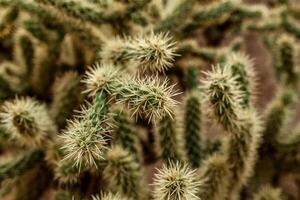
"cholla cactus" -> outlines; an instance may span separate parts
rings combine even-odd
[[[176,51],[175,44],[170,37],[166,34],[155,34],[152,32],[147,36],[140,36],[132,38],[118,39],[110,41],[107,41],[103,49],[99,54],[104,63],[110,63],[116,65],[124,63],[126,61],[136,61],[138,66],[142,67],[143,69],[160,72],[165,70],[171,66],[174,60],[174,56],[176,56]]]
[[[34,55],[35,50],[34,43],[32,37],[30,37],[30,35],[24,31],[20,31],[20,32],[16,34],[14,52],[15,60],[18,65],[23,66],[23,67],[26,71],[22,72],[24,73],[24,77],[28,79],[30,77],[27,77],[31,74],[33,65],[34,57],[35,53]]]
[[[35,199],[63,200],[68,199],[123,200],[194,200],[283,199],[300,200],[296,185],[300,162],[300,139],[297,108],[299,94],[298,45],[300,37],[300,10],[298,1],[280,0],[257,1],[253,2],[237,0],[18,0],[0,0],[0,198],[20,200]],[[287,174],[294,188],[291,192],[283,186],[281,195],[276,188],[282,186]]]
[[[182,154],[179,142],[177,127],[175,126],[176,120],[169,115],[165,115],[159,120],[158,124],[157,133],[159,142],[160,156],[165,163],[166,161],[166,164],[172,164],[172,162],[174,162],[182,160]]]
[[[242,107],[249,107],[253,100],[252,101],[251,96],[253,99],[253,94],[255,91],[255,76],[253,68],[253,61],[246,55],[242,53],[232,53],[228,58],[227,62],[226,62],[230,67],[232,71],[233,75],[237,77],[236,80],[238,85],[240,85],[240,89],[243,93],[242,102]]]
[[[217,122],[223,126],[225,130],[229,131],[239,129],[239,117],[241,110],[239,109],[242,101],[243,94],[239,88],[236,79],[233,75],[229,65],[225,65],[223,69],[221,66],[214,67],[212,71],[207,73],[207,79],[203,82],[205,91],[206,98],[204,104],[210,107],[207,110],[210,116],[215,118]]]
[[[266,109],[265,118],[266,116],[265,123],[265,124],[263,132],[263,136],[266,138],[270,138],[269,140],[265,140],[265,143],[270,142],[268,143],[273,143],[275,138],[279,135],[286,124],[287,123],[289,123],[289,119],[291,114],[291,110],[292,110],[296,100],[295,95],[292,90],[286,89],[279,89],[278,93],[277,95],[269,105],[270,106]]]
[[[95,96],[97,92],[102,91],[102,90],[107,92],[111,91],[109,89],[110,84],[119,76],[119,70],[115,69],[113,65],[108,65],[102,66],[98,64],[97,63],[95,67],[90,69],[86,74],[85,78],[83,82],[85,83],[87,88],[86,91],[89,95]]]
[[[289,37],[284,35],[279,39],[278,44],[279,49],[278,49],[280,57],[281,63],[281,71],[285,74],[284,77],[281,78],[285,80],[283,80],[286,84],[297,85],[297,78],[298,74],[295,64],[296,66],[294,54],[296,53],[294,48],[292,44],[294,43],[293,38]]]
[[[120,145],[125,149],[129,151],[136,159],[137,161],[141,160],[140,156],[141,150],[140,148],[138,134],[134,128],[134,124],[132,120],[128,117],[130,117],[126,111],[123,111],[117,108],[114,111],[114,116],[113,116],[115,124],[114,133],[114,139],[115,143]]]
[[[177,103],[172,97],[177,94],[174,93],[173,86],[168,86],[168,82],[166,79],[161,85],[157,79],[158,78],[138,79],[133,79],[129,77],[123,78],[118,78],[118,70],[115,71],[112,66],[100,67],[102,66],[96,66],[96,68],[87,73],[87,77],[85,81],[84,81],[87,85],[87,92],[95,95],[96,92],[101,90],[105,91],[113,97],[116,101],[120,103],[124,102],[127,106],[132,112],[134,115],[141,116],[145,115],[150,120],[154,117],[158,118],[163,115],[163,113],[170,115],[173,113],[173,106]]]
[[[260,144],[261,132],[261,128],[260,119],[257,115],[254,110],[249,110],[244,113],[245,118],[242,119],[243,121],[242,125],[239,130],[235,130],[239,132],[232,132],[227,140],[224,145],[225,150],[224,150],[227,155],[227,162],[230,167],[229,168],[231,172],[230,178],[237,181],[233,184],[229,185],[229,197],[234,198],[235,195],[238,195],[240,189],[246,184],[249,179],[253,174],[253,168],[256,162],[258,152],[258,148]]]
[[[187,152],[187,156],[190,163],[192,167],[199,167],[203,156],[202,146],[201,141],[202,143],[201,128],[201,107],[200,92],[197,90],[198,86],[198,75],[197,68],[193,67],[188,68],[187,81],[188,93],[186,96],[185,109],[185,148]]]
[[[11,138],[16,139],[19,144],[24,145],[30,147],[33,145],[39,147],[45,143],[47,139],[49,139],[55,135],[56,129],[54,124],[47,111],[45,106],[34,100],[29,98],[17,98],[17,99],[10,101],[5,102],[3,106],[3,111],[1,114],[1,120],[4,128],[11,134]]]
[[[66,152],[65,158],[66,160],[73,161],[75,166],[80,168],[83,166],[93,166],[91,165],[97,166],[97,161],[98,161],[104,158],[104,154],[107,149],[107,142],[103,135],[99,134],[99,131],[104,131],[98,128],[98,126],[93,127],[92,121],[88,120],[84,120],[78,119],[73,121],[69,123],[68,128],[61,136],[62,144],[61,148]]]
[[[200,168],[199,173],[200,180],[202,180],[203,181],[199,188],[200,188],[199,195],[201,199],[214,200],[221,199],[225,199],[227,196],[227,191],[229,184],[228,180],[230,176],[229,167],[226,161],[226,157],[222,155],[214,155],[205,160],[203,166]]]
[[[229,192],[231,196],[245,184],[247,179],[251,176],[252,168],[254,166],[260,135],[260,124],[258,120],[259,119],[254,110],[248,108],[244,110],[241,103],[241,98],[244,94],[241,88],[240,89],[232,72],[229,68],[229,64],[222,69],[218,68],[210,73],[208,73],[208,78],[205,82],[205,89],[208,96],[208,100],[210,104],[210,108],[208,108],[213,118],[228,132],[229,136],[227,141],[225,144],[225,152],[228,156],[227,161],[230,167],[231,173],[231,178],[237,182],[229,186]]]
[[[200,165],[201,159],[203,155],[202,155],[201,138],[200,132],[201,130],[201,107],[199,94],[200,93],[195,91],[190,93],[187,97],[186,101],[185,122],[185,145],[189,160],[189,161],[193,167],[199,167]]]
[[[142,178],[139,165],[134,158],[128,151],[119,146],[115,146],[110,150],[108,151],[106,157],[107,161],[107,165],[104,170],[104,174],[109,184],[109,189],[115,192],[119,192],[124,195],[128,197],[137,199],[142,198],[144,189],[142,183]]]
[[[188,165],[181,164],[178,162],[174,162],[176,163],[169,166],[165,166],[160,170],[159,170],[157,175],[153,184],[154,188],[153,195],[155,200],[164,200],[173,199],[171,200],[187,199],[196,200],[200,198],[197,195],[198,191],[198,187],[202,183],[197,180],[196,171],[189,168]]]
[[[62,185],[73,185],[79,182],[80,177],[80,173],[79,169],[71,162],[61,161],[59,162],[57,162],[54,166],[54,172],[55,180],[56,180]]]
[[[126,79],[118,79],[112,87],[112,94],[117,97],[117,101],[126,103],[128,107],[132,112],[138,116],[142,116],[144,115],[150,120],[153,118],[160,118],[165,115],[171,116],[174,111],[174,106],[177,102],[173,98],[176,94],[174,91],[174,86],[169,86],[167,80],[165,80],[161,83],[155,78],[150,78],[142,80],[140,79],[134,80]]]

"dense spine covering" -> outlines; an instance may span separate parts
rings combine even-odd
[[[139,165],[133,156],[126,150],[120,146],[116,145],[110,149],[107,153],[106,158],[107,163],[104,170],[104,175],[108,182],[108,186],[111,191],[117,192],[130,198],[137,199],[142,198],[144,189],[142,183],[141,169]]]
[[[169,68],[173,64],[176,49],[175,44],[170,36],[162,33],[158,34],[152,32],[148,35],[143,35],[137,36],[133,38],[117,39],[106,42],[104,47],[102,51],[100,51],[99,55],[103,62],[106,63],[116,65],[126,64],[126,61],[136,61],[138,66],[145,70],[155,71],[162,72]]]
[[[185,147],[187,154],[188,160],[191,166],[196,168],[200,166],[201,161],[202,157],[201,136],[200,131],[201,133],[201,110],[200,93],[198,90],[198,80],[197,82],[198,75],[197,68],[193,67],[188,68],[187,80],[188,94],[186,95],[185,110],[185,121],[184,119],[185,127]]]
[[[136,132],[134,128],[134,124],[130,118],[129,117],[128,113],[119,109],[115,109],[113,114],[114,122],[114,139],[115,143],[120,145],[135,157],[137,161],[141,161],[140,154],[140,150],[137,132]]]
[[[31,147],[32,145],[40,147],[44,145],[47,139],[50,139],[56,131],[56,128],[54,124],[47,111],[46,107],[35,100],[28,98],[19,98],[11,101],[6,101],[3,106],[3,109],[0,115],[3,126],[9,133],[13,139],[16,139],[19,144]]]
[[[199,95],[196,91],[194,94],[190,94],[187,98],[186,103],[186,111],[185,116],[186,114],[185,123],[185,144],[188,158],[190,163],[192,167],[199,167],[201,162],[202,156],[201,137],[200,132],[201,128],[200,127],[201,119],[200,100]]]
[[[239,120],[241,100],[243,94],[240,90],[237,85],[236,78],[233,76],[229,65],[226,65],[223,67],[218,66],[213,68],[211,72],[206,73],[207,79],[203,81],[204,85],[204,94],[206,97],[204,104],[208,106],[207,113],[212,117],[227,131],[237,130],[239,127]]]
[[[166,161],[166,164],[170,164],[173,162],[180,161],[182,158],[180,147],[178,139],[178,134],[177,130],[175,126],[175,119],[169,116],[170,115],[164,115],[159,121],[157,129],[158,138],[159,142],[160,156],[165,163]]]
[[[244,113],[243,124],[237,132],[233,132],[225,143],[224,146],[224,150],[227,155],[227,161],[230,166],[231,175],[230,176],[231,180],[235,180],[234,184],[229,185],[229,198],[234,198],[234,196],[238,196],[241,189],[246,184],[249,179],[253,174],[253,169],[255,165],[257,157],[257,153],[259,145],[260,145],[261,131],[260,119],[253,110],[249,110]]]
[[[274,142],[273,144],[279,151],[281,150],[284,152],[288,151],[287,152],[295,150],[297,150],[298,144],[299,146],[300,139],[300,135],[299,126],[296,126],[293,131],[290,132],[292,133],[286,134],[281,132],[281,134],[277,135],[273,141]],[[286,128],[285,126],[284,128]]]
[[[211,72],[206,74],[208,75],[207,79],[204,83],[207,96],[208,96],[207,101],[210,106],[208,109],[214,119],[227,131],[229,135],[225,144],[225,154],[227,157],[227,161],[230,167],[230,176],[231,180],[234,180],[234,184],[231,184],[229,188],[229,194],[228,198],[231,198],[236,195],[252,174],[252,169],[255,163],[260,134],[260,126],[259,119],[254,110],[250,109],[241,109],[241,98],[243,94],[238,86],[236,79],[227,65],[222,69],[219,67]]]
[[[294,42],[292,38],[286,36],[282,36],[279,40],[278,42],[279,54],[281,62],[281,65],[282,71],[284,75],[282,78],[283,83],[287,84],[288,85],[297,86],[298,71],[295,70],[297,70],[294,56],[295,56],[295,52],[296,53],[294,48],[293,45]]]
[[[66,131],[60,136],[62,140],[61,148],[65,151],[66,154],[64,159],[67,160],[73,161],[75,166],[79,168],[87,166],[88,167],[94,166],[97,167],[97,161],[104,159],[104,154],[107,149],[107,139],[105,135],[107,132],[107,126],[108,98],[106,92],[100,92],[95,96],[95,101],[90,107],[83,110],[82,113],[82,118],[75,119],[69,123]]]
[[[28,32],[37,39],[43,42],[47,42],[51,40],[49,39],[54,39],[50,37],[51,33],[43,24],[42,24],[37,21],[31,20],[26,20],[24,23],[25,28],[27,32]]]
[[[214,153],[222,151],[222,146],[224,142],[223,143],[223,138],[217,138],[213,139],[207,139],[203,141],[203,148],[202,152],[204,155],[205,156],[214,154]]]
[[[274,139],[281,134],[282,131],[287,122],[287,119],[290,117],[291,113],[290,111],[295,103],[295,95],[294,95],[292,90],[286,89],[279,89],[277,96],[275,97],[266,110],[265,115],[265,123],[262,134],[263,134],[264,139],[264,143],[271,142],[271,144],[275,142]]]
[[[252,60],[246,55],[242,53],[233,53],[227,58],[229,59],[225,62],[229,65],[234,76],[236,76],[236,81],[239,86],[240,84],[240,90],[242,91],[243,95],[241,102],[243,108],[249,107],[251,104],[251,97],[253,97],[254,87],[254,76]]]
[[[63,161],[59,161],[54,164],[54,179],[58,181],[60,185],[71,185],[75,184],[79,182],[80,174],[80,169],[73,164],[72,162]]]
[[[202,166],[199,170],[199,179],[200,179],[202,183],[199,188],[199,195],[200,199],[213,200],[223,199],[226,197],[230,179],[229,178],[230,176],[229,167],[227,164],[226,157],[222,155],[212,155],[205,160]]]
[[[125,102],[129,110],[131,110],[134,115],[139,116],[144,116],[150,120],[154,118],[161,118],[165,115],[172,116],[173,112],[174,105],[176,105],[176,101],[172,97],[176,95],[173,89],[174,86],[169,86],[167,80],[161,83],[155,78],[141,79],[134,79],[124,78],[122,79],[118,79],[114,82],[110,88],[111,90],[111,94],[116,97],[117,102]]]
[[[156,200],[178,200],[183,199],[196,200],[200,199],[197,196],[198,191],[201,184],[197,179],[196,172],[195,170],[191,170],[188,165],[176,162],[168,166],[164,165],[161,170],[160,168],[156,174],[155,179],[153,185],[154,185],[153,198]]]
[[[3,91],[2,92],[6,97],[6,98],[2,100],[7,100],[13,98],[14,96],[13,94],[17,93],[18,94],[23,92],[24,90],[24,85],[26,86],[27,84],[22,84],[24,80],[22,80],[23,70],[20,70],[20,66],[19,66],[13,62],[3,61],[5,62],[2,62],[0,66],[1,66],[0,71],[2,85],[1,86]]]
[[[146,116],[150,120],[154,118],[159,118],[165,114],[165,113],[170,116],[173,114],[173,108],[176,102],[172,97],[177,94],[173,91],[173,85],[169,86],[167,80],[161,83],[155,78],[149,78],[143,79],[137,78],[132,80],[131,77],[121,78],[117,77],[118,70],[111,68],[113,66],[100,66],[98,65],[87,73],[87,77],[84,81],[87,85],[87,92],[93,94],[100,90],[105,90],[109,94],[115,98],[113,99],[119,103],[124,102],[129,110],[131,110],[134,115],[139,116]]]
[[[280,56],[280,52],[278,50],[278,45],[274,40],[274,38],[266,37],[268,36],[264,35],[263,40],[263,42],[267,49],[270,51],[272,60],[272,66],[274,71],[274,75],[277,81],[280,82],[282,81],[282,69]]]
[[[46,90],[49,94],[50,90],[49,89],[54,78],[54,74],[50,73],[56,70],[53,66],[53,63],[55,63],[58,53],[55,49],[54,47],[55,47],[54,41],[51,41],[52,45],[47,46],[45,45],[40,45],[39,48],[35,48],[35,55],[34,64],[32,69],[31,80],[31,85],[34,91],[42,97]]]
[[[85,78],[82,82],[86,84],[86,88],[87,88],[85,92],[89,94],[90,96],[94,96],[97,92],[102,91],[110,92],[110,86],[119,76],[120,70],[116,69],[115,68],[114,66],[110,65],[105,65],[105,66],[98,64],[97,63],[94,67],[90,68],[90,70],[86,73]]]

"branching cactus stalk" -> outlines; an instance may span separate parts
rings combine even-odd
[[[121,109],[116,108],[114,111],[114,116],[113,116],[115,124],[114,135],[115,133],[114,137],[115,143],[120,145],[125,149],[129,151],[136,159],[137,161],[141,160],[140,156],[141,150],[140,145],[138,140],[139,138],[138,134],[135,130],[133,121],[130,118],[130,114],[125,111],[119,110]]]
[[[115,146],[107,152],[106,158],[107,160],[107,165],[104,170],[104,175],[108,181],[108,186],[111,190],[115,192],[119,192],[125,196],[131,198],[138,199],[145,195],[143,191],[146,188],[143,188],[142,179],[141,173],[139,165],[135,159],[128,151],[123,148],[119,146]]]
[[[187,153],[188,160],[192,167],[199,167],[203,156],[202,153],[202,148],[201,144],[202,140],[201,131],[201,108],[200,95],[200,91],[198,91],[198,71],[196,67],[189,67],[187,74],[187,80],[188,94],[186,95],[185,125],[185,146]]]
[[[160,156],[164,162],[168,164],[172,164],[174,162],[180,161],[182,158],[181,159],[182,153],[180,150],[180,146],[178,138],[178,132],[176,131],[175,120],[172,116],[166,115],[165,115],[160,119],[157,131],[160,149]]]
[[[298,109],[299,97],[299,63],[300,15],[299,2],[286,0],[250,1],[232,0],[23,0],[0,0],[0,199],[17,200],[226,200],[299,200],[300,130]]]
[[[232,70],[229,65],[225,65],[223,69],[218,65],[212,72],[208,73],[208,78],[204,83],[204,87],[206,91],[207,97],[206,101],[209,106],[208,110],[211,116],[216,119],[217,123],[219,123],[229,135],[225,144],[225,153],[231,174],[230,178],[236,182],[229,186],[229,194],[228,198],[235,198],[231,196],[241,188],[252,174],[252,169],[255,163],[256,154],[260,136],[260,125],[257,120],[259,119],[254,110],[250,109],[242,109],[242,104],[241,104],[244,93],[239,87],[237,79],[233,74]]]
[[[226,161],[226,157],[222,155],[213,155],[208,158],[203,164],[203,165],[199,170],[199,178],[203,181],[201,185],[199,187],[199,195],[201,199],[215,200],[218,199],[226,199],[229,185],[228,179],[229,180],[230,175],[229,168]]]
[[[155,34],[151,31],[150,35],[143,36],[139,36],[132,38],[110,40],[106,42],[104,47],[102,51],[100,51],[99,56],[104,63],[110,63],[116,65],[128,64],[128,61],[135,61],[137,65],[141,67],[145,70],[157,71],[159,72],[164,71],[171,66],[175,56],[178,55],[174,52],[176,52],[175,44],[170,37],[166,34]]]

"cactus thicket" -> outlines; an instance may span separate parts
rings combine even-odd
[[[0,199],[31,200],[45,199],[54,200],[246,200],[300,200],[300,130],[298,110],[300,82],[299,42],[300,36],[300,3],[294,0],[69,0],[0,0]]]

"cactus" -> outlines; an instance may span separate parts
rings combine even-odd
[[[139,165],[134,158],[129,152],[119,146],[115,146],[107,152],[106,158],[108,163],[104,170],[106,179],[108,179],[108,186],[111,190],[115,192],[119,192],[125,196],[132,198],[141,198],[143,189],[141,183],[142,183],[141,174]]]
[[[66,152],[65,159],[68,160],[73,161],[75,166],[80,168],[85,165],[90,166],[94,165],[97,166],[96,161],[100,160],[104,158],[104,154],[107,149],[106,145],[107,141],[104,135],[98,132],[100,131],[105,132],[106,130],[100,127],[106,119],[102,119],[101,112],[98,120],[97,112],[91,116],[86,116],[85,115],[86,119],[82,119],[74,120],[70,122],[67,129],[61,136],[63,142],[61,148]],[[100,95],[100,101],[106,100],[105,94]],[[92,107],[91,111],[92,110],[96,110],[94,112],[98,111]],[[104,111],[103,106],[100,111]],[[87,113],[87,115],[91,113]]]
[[[153,182],[154,188],[153,195],[155,200],[163,200],[172,199],[176,200],[183,199],[188,199],[195,200],[200,198],[197,196],[198,188],[201,182],[197,181],[196,176],[196,171],[189,169],[188,165],[183,165],[178,162],[174,162],[176,163],[169,166],[164,166],[156,175],[154,183]]]
[[[102,59],[104,63],[110,63],[116,65],[124,63],[126,61],[136,61],[138,66],[149,70],[161,72],[171,66],[174,59],[176,49],[175,48],[175,44],[170,37],[166,34],[154,34],[153,32],[148,36],[141,36],[133,38],[119,39],[106,42],[104,50],[99,53],[100,58]]]
[[[240,85],[240,89],[243,93],[242,101],[242,108],[249,107],[252,101],[249,97],[253,97],[254,88],[255,80],[254,81],[255,75],[253,71],[253,65],[251,59],[242,53],[232,53],[228,58],[227,62],[231,67],[232,72],[234,76],[237,76],[236,80],[238,85]]]
[[[1,114],[1,120],[4,128],[10,133],[12,138],[16,139],[20,145],[31,146],[43,146],[47,139],[50,139],[56,133],[56,128],[52,120],[49,115],[47,110],[45,106],[34,100],[29,98],[20,98],[5,102],[3,106],[3,111]]]
[[[229,186],[229,198],[232,198],[231,195],[243,186],[251,175],[255,160],[259,143],[260,133],[260,124],[258,120],[259,119],[254,110],[248,108],[243,109],[241,102],[242,102],[242,98],[245,94],[237,82],[238,77],[235,77],[232,69],[228,68],[231,65],[226,65],[222,70],[219,66],[211,72],[208,75],[204,88],[208,97],[206,100],[210,105],[209,112],[212,117],[228,132],[229,136],[225,144],[225,152],[227,157],[227,161],[230,166],[231,175],[230,178],[236,182]]]
[[[202,153],[202,148],[201,143],[202,137],[200,133],[201,131],[201,110],[200,93],[201,92],[197,91],[198,83],[197,79],[198,73],[196,67],[191,67],[188,69],[187,80],[187,86],[189,90],[187,96],[186,100],[185,121],[185,147],[187,154],[188,160],[192,167],[199,167],[203,156]]]
[[[161,154],[160,156],[164,162],[168,164],[174,162],[179,161],[182,159],[179,142],[178,139],[178,134],[176,131],[176,127],[174,126],[175,122],[174,118],[173,118],[168,115],[164,115],[159,122],[159,126],[157,131]]]
[[[186,124],[185,131],[185,143],[187,154],[189,161],[193,167],[199,167],[201,162],[202,155],[201,138],[200,132],[201,130],[200,126],[201,120],[200,99],[198,96],[197,92],[193,93],[195,94],[191,93],[187,98],[185,116],[186,114],[185,126]]]
[[[230,174],[229,169],[226,162],[226,157],[221,155],[213,155],[208,158],[204,162],[203,166],[199,169],[199,178],[203,181],[201,185],[199,187],[199,195],[201,199],[214,200],[219,199],[223,199],[227,197],[227,192],[229,184],[227,182]]]
[[[285,79],[282,81],[289,85],[297,85],[297,74],[298,72],[296,71],[294,57],[295,52],[293,46],[292,47],[293,39],[294,38],[286,37],[283,36],[279,39],[278,44],[278,49],[280,57],[282,72],[286,75],[282,78]]]
[[[138,136],[135,130],[134,129],[134,124],[131,120],[129,114],[124,111],[122,111],[118,109],[117,108],[114,112],[114,116],[113,116],[115,123],[115,131],[114,129],[115,134],[114,139],[115,143],[120,145],[125,149],[129,151],[136,159],[137,161],[141,161],[140,154],[140,149],[139,145]]]
[[[239,118],[241,110],[240,107],[242,100],[243,94],[241,90],[239,89],[238,84],[235,77],[234,77],[229,65],[225,65],[223,69],[221,66],[214,67],[212,71],[207,73],[207,80],[204,81],[204,88],[206,97],[204,103],[206,105],[210,107],[207,110],[208,114],[213,118],[227,131],[231,131],[239,129],[239,123],[240,119]]]

